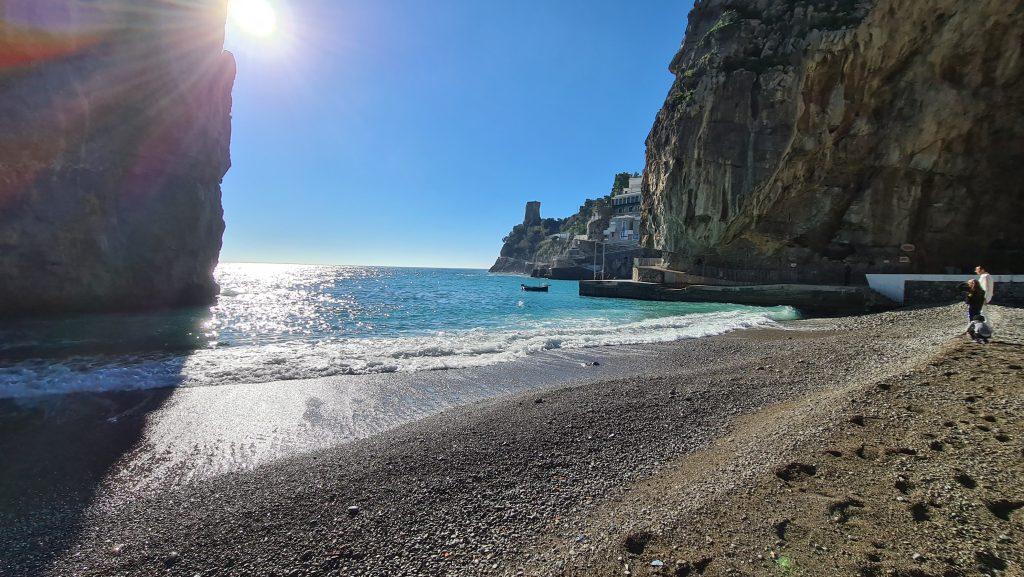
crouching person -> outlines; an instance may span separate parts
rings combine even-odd
[[[987,343],[992,336],[992,330],[991,325],[987,322],[985,317],[979,314],[974,317],[967,329],[967,333],[971,338],[977,342]]]

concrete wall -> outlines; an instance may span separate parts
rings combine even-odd
[[[735,287],[696,285],[680,288],[673,288],[666,285],[642,282],[616,280],[610,281],[583,281],[579,285],[579,294],[583,296],[621,298],[643,300],[687,302],[731,303],[758,306],[792,306],[804,312],[827,315],[866,311],[878,308],[887,308],[892,303],[880,303],[874,294],[863,287],[846,287],[803,285],[771,285]]]
[[[910,274],[866,274],[867,280],[870,288],[900,304],[905,304],[905,290],[907,281],[923,282],[921,281],[960,284],[978,275]],[[1024,275],[991,275],[996,284],[995,293],[997,300],[1002,290],[1019,290],[1015,287],[1011,289],[999,286],[1008,283],[1024,283]]]
[[[644,266],[634,266],[633,271],[632,280],[640,282],[656,283],[659,284],[664,283],[664,269],[656,267]]]
[[[927,304],[945,304],[962,301],[964,297],[963,281],[954,281],[908,280],[905,285],[904,296],[904,304],[910,305]],[[992,303],[999,305],[1024,305],[1024,282],[996,282],[995,293]]]
[[[751,284],[731,281],[713,277],[706,277],[654,266],[634,266],[632,280],[642,282],[648,282],[664,284],[675,287],[681,287],[691,285],[724,286],[742,286]]]

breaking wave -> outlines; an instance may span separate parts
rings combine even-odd
[[[773,326],[777,321],[796,318],[796,311],[787,307],[764,309],[738,307],[732,310],[660,317],[630,322],[616,322],[605,318],[561,319],[538,322],[535,328],[515,330],[493,328],[435,332],[421,336],[351,338],[347,339],[293,340],[263,344],[218,345],[186,352],[155,352],[143,354],[84,355],[59,358],[30,358],[0,364],[0,399],[75,392],[124,390],[184,386],[205,386],[315,378],[344,375],[448,369],[489,365],[514,360],[547,350],[658,343],[716,335],[739,329]]]

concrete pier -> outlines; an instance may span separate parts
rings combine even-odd
[[[712,302],[759,306],[791,306],[799,310],[816,314],[840,314],[890,308],[896,304],[866,287],[854,286],[787,284],[743,286],[727,286],[693,285],[677,288],[655,283],[626,280],[580,281],[579,294],[584,296],[682,302]]]

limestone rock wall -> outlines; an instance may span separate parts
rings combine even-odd
[[[99,0],[95,2],[44,2],[8,0],[0,24],[0,162],[0,314],[123,310],[206,303],[218,292],[212,274],[218,258],[223,230],[220,183],[229,166],[231,91],[235,73],[234,59],[223,50],[226,0]]]
[[[868,272],[947,272],[987,261],[992,272],[1018,272],[1024,264],[1024,162],[1024,0],[699,0],[690,15],[683,45],[669,67],[677,77],[648,137],[644,189],[644,243],[668,252],[674,266],[691,270],[706,266],[739,277],[762,270],[786,271],[789,281],[836,282]]]

